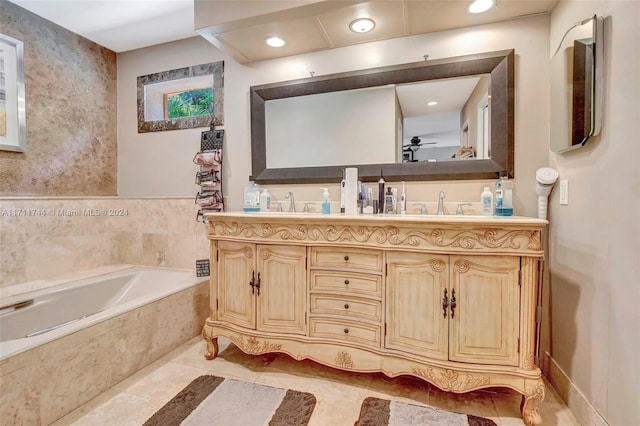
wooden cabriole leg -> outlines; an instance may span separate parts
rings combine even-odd
[[[543,380],[539,379],[532,387],[526,386],[526,392],[522,397],[520,408],[523,421],[527,426],[536,426],[542,424],[542,418],[539,412],[539,404],[544,400],[545,392],[545,386]]]
[[[205,358],[208,360],[212,360],[217,357],[219,348],[218,343],[218,338],[212,336],[211,332],[211,328],[206,324],[205,324],[202,331],[202,336],[206,343],[207,349],[206,347]]]

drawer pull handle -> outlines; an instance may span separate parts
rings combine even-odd
[[[347,279],[345,279],[344,282],[345,285],[348,285],[349,284],[349,280]]]
[[[349,304],[344,304],[344,308],[347,309],[349,309]]]
[[[349,329],[347,328],[345,328],[344,331],[345,334],[348,334],[349,333]]]
[[[345,255],[344,258],[345,261],[349,261],[349,256],[347,255]]]

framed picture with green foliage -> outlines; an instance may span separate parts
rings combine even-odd
[[[224,75],[224,61],[219,61],[171,70],[137,77],[137,107],[138,133],[205,127],[223,125]]]

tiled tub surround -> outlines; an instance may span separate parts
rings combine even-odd
[[[185,272],[193,277],[191,286],[178,292],[132,309],[73,333],[7,358],[0,361],[0,386],[2,393],[0,404],[0,418],[8,424],[49,424],[78,407],[172,350],[199,333],[208,311],[208,278],[196,279],[193,272]]]
[[[196,259],[210,257],[204,224],[195,221],[197,209],[192,198],[156,198],[132,199],[112,197],[99,198],[0,198],[0,288],[30,281],[35,281],[103,266],[122,263],[183,269],[194,269]]]

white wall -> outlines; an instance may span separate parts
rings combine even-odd
[[[550,204],[551,227],[549,252],[551,283],[552,319],[552,357],[610,425],[640,425],[640,366],[638,359],[640,352],[640,206],[640,147],[637,128],[640,117],[640,31],[640,2],[616,0],[588,1],[561,1],[551,15],[551,45],[554,49],[565,30],[575,23],[595,13],[604,16],[605,60],[603,124],[601,135],[588,142],[584,148],[565,154],[550,154],[550,164],[560,172],[560,178],[569,180],[569,206],[559,206],[559,190],[554,191]]]
[[[118,54],[118,169],[119,196],[187,196],[195,194],[197,188],[193,182],[196,168],[191,161],[199,145],[201,129],[138,134],[136,124],[136,77],[168,69],[220,60],[225,60],[225,120],[226,138],[224,172],[224,190],[230,210],[241,209],[242,186],[251,174],[249,86],[306,77],[311,69],[318,75],[420,61],[427,52],[432,59],[514,48],[516,53],[515,98],[515,214],[536,216],[535,170],[548,164],[548,95],[549,19],[546,15],[506,22],[395,39],[240,65],[199,37]],[[407,184],[408,201],[437,201],[439,191],[444,190],[447,195],[446,201],[478,201],[485,181],[446,181],[442,182],[412,182]],[[306,185],[293,188],[297,200],[320,200],[321,192],[318,188],[325,185]],[[274,200],[279,200],[292,185],[269,187]],[[339,182],[329,185],[332,199],[339,200]]]
[[[334,92],[267,101],[265,105],[266,137],[266,163],[268,168],[302,167],[332,165],[349,165],[396,162],[396,97],[394,87],[385,87]]]

